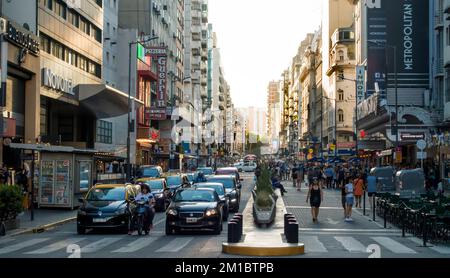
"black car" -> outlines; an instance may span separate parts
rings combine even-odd
[[[221,183],[225,186],[226,195],[229,199],[229,210],[232,212],[237,212],[239,211],[241,195],[241,185],[237,183],[236,179],[234,175],[214,175],[210,176],[206,177],[207,182],[216,183]]]
[[[166,213],[166,225],[165,229],[166,235],[170,235],[178,233],[181,229],[205,229],[212,230],[216,234],[220,234],[222,230],[224,207],[224,203],[214,189],[205,189],[183,188],[176,191],[176,193]]]
[[[169,187],[168,187],[165,179],[161,178],[157,179],[153,179],[145,181],[145,183],[149,185],[151,192],[154,196],[155,200],[155,210],[158,211],[165,211],[170,203],[170,198],[171,196]]]
[[[226,196],[225,191],[225,187],[220,183],[198,183],[193,185],[195,189],[201,189],[205,188],[214,189],[224,203],[224,208],[223,221],[227,221],[229,214],[229,198]]]
[[[129,207],[127,202],[128,196],[124,185],[97,185],[88,192],[85,199],[79,199],[81,205],[77,214],[77,230],[78,234],[85,234],[87,228],[110,228],[119,229],[123,232],[128,232],[129,216]]]

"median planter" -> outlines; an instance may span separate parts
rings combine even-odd
[[[257,225],[262,225],[267,226],[273,223],[275,218],[276,210],[276,196],[273,190],[270,177],[271,176],[270,171],[266,166],[263,166],[261,170],[261,174],[257,181],[256,189],[252,193],[254,199],[253,208],[253,216],[254,220]]]
[[[11,185],[5,185],[1,184],[0,187],[0,221],[2,224],[0,229],[0,233],[3,234],[6,230],[10,230],[19,227],[19,222],[16,218],[19,213],[22,212],[23,206],[22,208],[23,197],[21,188],[19,186]]]

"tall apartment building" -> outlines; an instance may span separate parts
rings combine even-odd
[[[323,69],[322,81],[325,101],[325,117],[324,126],[326,131],[322,140],[322,145],[327,146],[335,145],[335,151],[334,155],[352,155],[355,131],[353,127],[356,103],[355,96],[356,63],[355,52],[355,34],[353,26],[354,19],[353,14],[354,6],[349,0],[324,0],[322,23],[322,59]]]
[[[267,120],[268,138],[271,144],[275,141],[277,146],[278,146],[281,121],[280,98],[281,91],[280,88],[280,81],[273,81],[268,84],[267,116]]]

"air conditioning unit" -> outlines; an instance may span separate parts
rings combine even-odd
[[[7,20],[3,18],[0,18],[0,34],[3,34],[7,32]]]

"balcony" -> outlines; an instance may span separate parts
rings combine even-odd
[[[222,103],[220,104],[219,105],[219,109],[223,111],[224,109],[225,111],[225,107]]]
[[[207,67],[206,63],[202,62],[201,65],[201,70],[202,74],[206,74],[207,72]]]
[[[208,12],[206,11],[202,11],[202,23],[208,23]]]
[[[192,32],[192,40],[195,41],[201,41],[201,33],[199,32]]]
[[[192,48],[192,55],[196,57],[197,57],[201,55],[201,51],[200,48]]]

